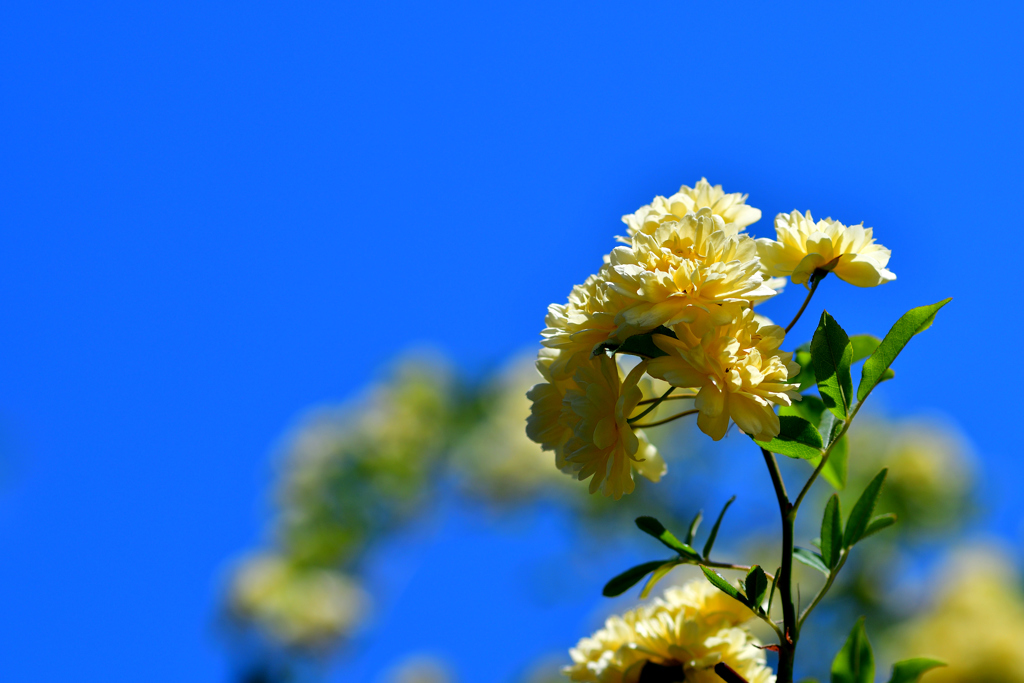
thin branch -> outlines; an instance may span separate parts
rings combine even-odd
[[[659,403],[663,401],[667,401],[691,399],[695,399],[697,395],[695,392],[691,394],[686,394],[670,396],[662,396],[662,397],[646,399],[639,401],[637,405],[647,405],[653,403]]]
[[[649,423],[643,424],[630,424],[634,428],[644,428],[662,425],[680,418],[700,412],[698,409],[691,409],[664,419]]]
[[[843,553],[842,557],[836,567],[832,569],[826,582],[819,591],[811,603],[801,614],[798,620],[798,625],[801,627],[811,612],[821,600],[831,587],[837,575],[844,565],[848,557],[848,553]]]
[[[810,277],[810,288],[806,298],[795,316],[790,323],[786,326],[785,331],[787,333],[792,329],[805,311],[813,296],[819,284],[829,272],[821,270],[815,270]]]
[[[825,466],[832,451],[835,446],[845,435],[863,403],[861,402],[855,405],[843,425],[842,429],[823,454],[821,461],[812,473],[793,503],[792,507],[794,511],[799,508],[803,500],[809,492],[811,487]]]
[[[769,471],[777,497],[782,521],[782,565],[779,571],[779,579],[777,586],[782,604],[784,620],[783,634],[780,640],[779,660],[777,672],[780,683],[792,683],[793,667],[796,643],[799,635],[797,616],[792,597],[792,569],[794,541],[795,511],[789,500],[775,455],[762,447],[762,453]]]
[[[657,408],[661,401],[665,400],[676,388],[675,386],[670,386],[668,390],[660,397],[653,402],[653,404],[638,415],[627,419],[627,422],[632,423],[639,420]]]

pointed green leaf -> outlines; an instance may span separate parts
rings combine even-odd
[[[854,335],[850,337],[853,351],[852,363],[855,363],[868,357],[876,350],[881,340],[872,335],[863,334],[859,335]]]
[[[893,667],[893,673],[889,683],[917,683],[925,672],[938,667],[942,667],[947,665],[946,663],[938,660],[927,658],[914,658],[895,663]]]
[[[868,524],[860,540],[862,540],[896,523],[897,517],[895,513],[887,513],[872,518]]]
[[[873,653],[864,628],[864,619],[862,616],[856,623],[847,640],[833,661],[831,672],[831,683],[873,683],[875,671]]]
[[[841,510],[839,498],[835,493],[829,499],[824,511],[821,528],[821,555],[824,563],[830,570],[836,566],[839,560],[843,544],[843,533],[841,517]]]
[[[664,560],[659,560],[645,563],[631,568],[623,572],[612,579],[605,585],[602,594],[607,597],[614,597],[620,595],[638,582],[649,573],[657,569],[667,562]]]
[[[713,526],[703,549],[703,557],[708,558],[715,542],[722,521],[726,512],[730,506],[735,501],[736,497],[734,494],[723,507]]]
[[[858,401],[863,401],[876,385],[884,379],[884,374],[912,337],[928,328],[932,323],[937,312],[952,299],[948,298],[935,304],[912,309],[903,315],[889,331],[877,348],[865,362],[862,372],[862,376],[857,392]]]
[[[792,416],[780,416],[780,434],[769,442],[755,441],[759,446],[772,452],[790,457],[804,459],[809,459],[821,456],[822,440],[820,435],[813,425],[803,418]]]
[[[806,549],[797,547],[793,552],[793,557],[800,562],[817,570],[828,576],[831,572],[824,562],[821,556],[814,552]]]
[[[698,528],[703,518],[703,512],[701,509],[692,520],[688,530],[685,542],[688,545],[692,545]]]
[[[760,608],[764,600],[768,585],[767,576],[760,566],[754,565],[747,574],[745,581],[745,589],[749,605],[756,610]]]
[[[674,550],[689,559],[699,559],[697,552],[690,546],[682,542],[663,526],[661,522],[652,517],[646,516],[640,516],[635,521],[638,528],[657,539],[666,546]]]
[[[853,391],[850,371],[853,355],[853,347],[845,332],[827,311],[823,311],[817,328],[811,342],[812,363],[820,395],[826,407],[837,417],[845,420],[852,403]]]
[[[731,597],[744,604],[748,604],[745,597],[736,587],[731,584],[722,576],[713,570],[705,566],[701,566],[701,570],[712,584]]]
[[[849,548],[863,538],[874,511],[875,506],[887,473],[887,469],[882,469],[867,486],[854,506],[847,521],[844,536],[844,545]]]
[[[660,579],[664,577],[668,573],[678,564],[676,561],[670,561],[664,563],[653,572],[647,582],[641,593],[640,598],[642,599],[646,599],[651,591]]]
[[[818,431],[822,437],[824,446],[827,447],[835,440],[842,431],[845,421],[836,417],[831,411],[822,414],[818,427]]]

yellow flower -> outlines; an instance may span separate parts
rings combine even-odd
[[[582,481],[591,476],[590,493],[601,490],[604,495],[619,499],[623,494],[633,492],[634,486],[631,470],[635,466],[646,476],[657,481],[666,469],[660,456],[641,431],[633,429],[627,421],[643,396],[638,384],[647,363],[640,363],[621,381],[619,367],[611,357],[601,354],[580,364],[573,378],[578,387],[567,389],[563,401],[565,409],[561,417],[565,424],[572,424],[573,434],[563,445],[561,462]]]
[[[655,344],[669,355],[651,360],[648,366],[648,373],[675,386],[700,388],[694,406],[699,410],[698,427],[716,441],[725,435],[731,418],[745,433],[759,440],[768,440],[779,434],[780,424],[773,405],[788,405],[800,395],[786,380],[798,370],[791,353],[777,351],[784,338],[784,332],[779,326],[763,324],[752,310],[726,307],[723,311],[732,311],[735,317],[725,325],[708,315],[690,325],[677,325],[673,329],[678,338],[654,334]]]
[[[565,471],[567,467],[564,456],[564,447],[573,434],[573,428],[576,422],[569,405],[564,403],[566,393],[569,389],[578,390],[578,386],[572,378],[555,380],[549,368],[567,353],[543,347],[539,352],[536,364],[537,371],[546,381],[535,385],[526,393],[531,402],[530,415],[527,419],[526,433],[531,440],[541,445],[544,450],[554,451],[558,468]]]
[[[683,322],[691,322],[701,313],[724,303],[749,303],[763,300],[775,295],[776,291],[764,284],[755,241],[745,234],[731,235],[725,231],[722,219],[706,207],[674,221],[663,223],[651,234],[639,232],[634,235],[630,247],[617,247],[610,255],[609,288],[630,299],[619,314],[618,322],[643,330]]]
[[[814,223],[809,210],[805,215],[796,210],[789,214],[779,214],[775,220],[777,240],[762,238],[757,240],[760,257],[768,276],[789,276],[795,284],[805,284],[816,269],[833,272],[841,279],[859,287],[873,287],[896,279],[895,275],[886,268],[891,254],[890,250],[874,242],[872,228],[864,228],[862,224],[849,227],[829,218]]]
[[[644,666],[649,662],[666,667],[680,666],[688,683],[720,683],[721,679],[712,671],[715,664],[725,662],[751,683],[773,683],[775,678],[765,664],[765,656],[757,640],[741,626],[753,616],[749,609],[729,598],[701,579],[679,588],[667,590],[664,596],[651,604],[608,619],[604,627],[569,651],[574,663],[562,670],[573,681],[600,683],[637,683]]]
[[[619,323],[616,318],[622,310],[633,302],[610,287],[608,280],[612,274],[609,265],[604,265],[596,275],[591,275],[584,283],[573,288],[567,304],[550,304],[545,321],[547,326],[542,332],[542,345],[564,352],[552,358],[548,371],[551,376],[559,380],[571,377],[577,365],[588,357],[597,345],[615,338],[622,340],[634,333],[641,331]]]
[[[675,221],[683,218],[687,214],[706,208],[723,220],[723,229],[730,234],[735,234],[761,218],[761,211],[745,204],[748,195],[738,193],[728,194],[723,192],[721,185],[712,186],[703,177],[693,188],[683,185],[678,193],[668,197],[657,196],[650,205],[646,205],[633,214],[622,216],[623,222],[627,224],[629,239],[637,233],[653,234],[662,223]],[[626,238],[619,238],[628,244],[630,240]]]

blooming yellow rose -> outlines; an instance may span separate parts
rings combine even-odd
[[[641,330],[695,320],[703,311],[713,310],[717,304],[761,301],[775,295],[776,291],[765,285],[755,241],[746,235],[730,235],[725,231],[722,219],[706,207],[677,220],[660,224],[652,234],[635,233],[630,247],[618,247],[610,254],[608,279],[609,287],[631,301],[618,303],[623,307],[617,319],[622,324]]]
[[[590,493],[600,490],[606,495],[617,499],[635,489],[631,471],[636,464],[642,474],[657,481],[665,469],[662,459],[640,430],[634,430],[628,420],[644,396],[638,385],[647,363],[640,363],[630,371],[625,380],[621,380],[619,367],[611,357],[601,354],[579,365],[573,378],[577,386],[566,391],[563,402],[567,409],[562,416],[563,421],[572,425],[573,433],[563,447],[565,465],[581,480],[591,477]]]
[[[640,233],[653,234],[661,223],[676,221],[688,214],[706,208],[723,220],[723,229],[731,234],[735,234],[761,218],[761,211],[745,204],[748,195],[738,193],[728,194],[723,191],[721,185],[712,186],[703,177],[693,188],[683,185],[679,192],[669,197],[657,196],[650,204],[643,207],[636,212],[622,217],[623,222],[628,226],[628,238],[619,238],[628,244],[633,235]]]
[[[648,373],[675,386],[699,388],[695,403],[699,428],[715,440],[722,439],[731,419],[747,434],[759,440],[769,440],[779,434],[780,424],[773,405],[790,405],[793,399],[800,400],[796,389],[786,381],[799,370],[790,353],[777,351],[785,336],[779,326],[763,324],[750,308],[724,307],[723,312],[731,311],[734,317],[728,324],[720,324],[710,315],[689,324],[676,325],[673,329],[678,338],[654,334],[654,343],[669,355],[653,359],[648,366]]]
[[[791,214],[779,214],[775,220],[777,240],[762,238],[757,240],[760,258],[767,274],[771,276],[789,276],[795,284],[805,284],[816,269],[833,272],[842,280],[861,287],[873,287],[893,280],[897,277],[886,268],[891,254],[890,250],[874,242],[872,230],[861,225],[846,226],[829,218],[815,222],[808,211],[806,215],[794,210]]]
[[[548,366],[549,375],[557,379],[566,379],[572,376],[578,363],[590,356],[595,346],[613,339],[623,340],[630,335],[643,331],[616,320],[622,310],[634,302],[609,287],[610,266],[604,265],[596,275],[592,275],[582,284],[574,287],[566,304],[551,304],[545,320],[546,326],[542,333],[544,346],[561,351]]]
[[[584,638],[569,652],[574,663],[562,670],[573,681],[600,683],[636,683],[647,662],[668,667],[680,666],[688,683],[720,683],[721,679],[712,671],[715,664],[723,661],[751,683],[774,683],[775,677],[765,663],[765,656],[756,638],[740,626],[753,616],[749,609],[721,593],[704,581],[699,579],[679,588],[667,590],[664,596],[651,604],[608,619],[604,627],[588,638]]]

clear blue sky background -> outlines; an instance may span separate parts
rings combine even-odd
[[[937,411],[956,416],[984,459],[992,529],[1018,545],[1022,535],[1018,433],[1022,371],[1018,251],[1022,180],[1022,4],[1009,2],[805,4],[751,3],[185,3],[7,3],[0,24],[0,411],[4,440],[0,506],[0,669],[7,680],[225,681],[226,661],[211,633],[218,574],[225,560],[260,540],[269,451],[280,433],[305,406],[351,395],[402,349],[427,341],[478,372],[536,341],[545,306],[595,269],[627,211],[701,177],[745,193],[766,217],[750,231],[770,235],[772,215],[797,208],[871,226],[892,253],[897,282],[863,293],[826,283],[823,300],[849,331],[882,333],[905,308],[955,296],[935,327],[898,364],[899,381],[884,388],[884,401],[895,412]],[[461,664],[475,682],[503,679],[463,652]],[[777,304],[780,319],[797,306],[793,297]],[[395,631],[396,651],[416,635]]]

